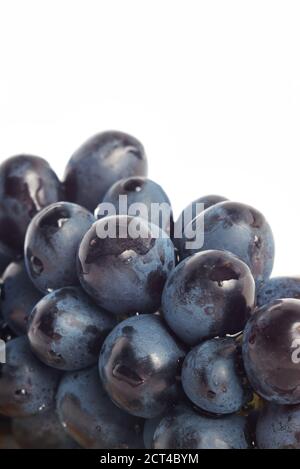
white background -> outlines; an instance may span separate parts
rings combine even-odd
[[[205,194],[216,193],[251,204],[263,212],[273,228],[277,250],[274,274],[300,274],[300,170],[300,1],[283,1],[146,0],[46,0],[0,0],[0,160],[20,152],[36,154],[48,159],[61,177],[65,165],[72,152],[88,137],[101,130],[118,129],[132,133],[144,143],[149,159],[150,177],[162,185],[171,198],[176,214],[191,200]]]

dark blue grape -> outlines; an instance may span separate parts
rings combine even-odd
[[[25,257],[25,261],[28,273],[35,286],[41,291],[45,293],[51,290],[67,286],[75,285],[79,283],[76,271],[76,256],[79,244],[83,237],[95,220],[92,214],[82,207],[68,202],[58,202],[47,207],[36,215],[29,225],[26,235],[24,249]]]
[[[150,313],[154,312],[160,307],[162,291],[167,278],[175,263],[174,247],[169,237],[156,226],[138,217],[137,218],[125,216],[106,217],[96,222],[86,234],[80,244],[78,256],[78,273],[82,286],[90,296],[92,296],[101,307],[117,315],[130,314],[137,312]],[[143,234],[137,238],[131,235],[131,226],[138,224]],[[112,237],[113,233],[108,233],[112,236],[102,237],[102,233],[106,233],[112,225],[116,227],[116,237]],[[124,237],[121,236],[124,230]]]
[[[257,307],[263,306],[275,300],[280,299],[286,299],[290,298],[295,299],[300,299],[300,278],[294,277],[276,277],[265,280],[265,282],[261,284],[258,290],[257,297]]]
[[[101,347],[104,340],[116,323],[114,317],[96,306],[80,288],[66,287],[48,294],[36,305],[31,314],[28,332],[28,336],[31,347],[37,357],[47,365],[58,369],[71,371],[85,368],[97,363]]]
[[[149,418],[156,417],[166,410],[171,403],[177,398],[178,394],[177,378],[180,373],[180,365],[185,353],[171,336],[160,318],[155,315],[140,315],[128,319],[122,322],[109,334],[102,347],[99,362],[100,375],[105,389],[115,404],[129,413],[140,417]]]
[[[179,406],[162,419],[155,431],[152,446],[155,449],[174,449],[178,450],[185,449],[245,449],[249,448],[247,422],[245,418],[240,416],[225,416],[221,418],[212,418],[198,414],[188,407],[183,406]]]
[[[267,400],[279,404],[295,404],[300,403],[300,387],[299,383],[300,369],[300,300],[290,299],[277,300],[261,308],[251,317],[246,326],[243,338],[243,355],[245,368],[251,385],[257,393]]]
[[[169,198],[160,186],[153,181],[144,177],[130,177],[132,178],[122,179],[113,184],[104,196],[102,203],[97,208],[95,214],[98,219],[102,218],[105,214],[103,212],[106,204],[112,204],[116,210],[116,214],[128,215],[138,215],[157,225],[170,235],[173,229],[173,223],[172,210]],[[153,208],[153,204],[161,205],[162,209],[161,214],[158,210],[157,215]],[[131,206],[134,204],[143,204],[145,212],[139,211],[137,206]],[[122,197],[127,196],[127,202],[125,202],[125,210],[122,209]],[[133,209],[134,207],[134,213],[131,213],[130,210],[126,210],[127,207]]]
[[[163,314],[168,324],[178,337],[186,343],[195,346],[205,339],[228,334],[234,334],[241,331],[254,307],[255,299],[255,285],[250,270],[245,263],[230,253],[223,251],[207,251],[202,253],[198,253],[183,261],[175,268],[169,277],[164,289],[162,302]]]
[[[256,436],[258,447],[261,449],[300,449],[300,405],[288,406],[279,406],[275,404],[268,403],[260,414],[258,420],[256,428]]]
[[[59,419],[55,409],[50,410],[27,418],[15,418],[12,422],[12,434],[15,440],[22,449],[76,449],[79,447],[74,440],[70,438],[64,429]]]
[[[36,289],[29,278],[23,261],[10,263],[5,271],[2,278],[1,297],[1,307],[4,319],[10,328],[18,335],[26,334],[28,318],[35,304],[42,298],[42,294]]]
[[[56,392],[59,378],[59,373],[46,367],[33,355],[26,337],[19,337],[8,342],[6,348],[6,364],[0,364],[0,414],[11,417],[24,417],[33,415],[53,407]]]
[[[0,167],[0,240],[6,245],[22,252],[23,243],[27,227],[30,221],[36,213],[48,205],[52,203],[63,199],[63,194],[62,187],[56,175],[45,160],[41,158],[29,155],[19,155],[8,159],[3,162]]]
[[[100,381],[97,368],[93,368],[79,372],[66,374],[62,380],[58,391],[57,400],[58,413],[62,424],[69,435],[82,447],[88,449],[134,449],[143,447],[142,438],[142,421],[136,417],[132,417],[115,406],[111,401],[104,390]]]
[[[65,173],[65,187],[67,200],[77,203],[93,211],[102,200],[110,186],[120,179],[135,176],[147,176],[147,161],[144,149],[141,143],[133,137],[125,133],[114,131],[108,131],[96,135],[83,144],[73,155],[69,161]]]
[[[243,372],[240,353],[237,342],[232,338],[227,337],[209,340],[192,349],[187,355],[183,364],[182,373],[182,382],[183,388],[187,396],[195,405],[208,412],[218,414],[228,414],[238,412],[252,397],[247,381]]]
[[[254,208],[240,203],[226,201],[215,205],[204,211],[189,224],[186,230],[195,229],[198,224],[204,236],[203,247],[192,249],[187,249],[186,238],[182,241],[184,245],[181,254],[182,259],[189,256],[195,252],[213,249],[222,250],[226,250],[233,253],[247,264],[250,268],[257,283],[263,281],[269,277],[272,271],[274,260],[274,241],[271,229],[264,216]]]

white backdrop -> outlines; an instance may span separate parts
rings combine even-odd
[[[254,205],[266,215],[274,231],[277,253],[274,274],[300,274],[300,212],[298,208],[300,199],[299,163],[300,145],[300,1],[232,0],[168,0],[0,0],[0,160],[21,152],[36,154],[48,159],[61,176],[69,156],[87,137],[101,130],[118,129],[132,133],[144,143],[149,159],[150,177],[162,185],[171,198],[176,214],[191,200],[205,194],[216,193]]]

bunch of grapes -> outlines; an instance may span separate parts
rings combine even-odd
[[[255,208],[215,195],[202,197],[191,203],[174,223],[170,200],[161,187],[147,177],[147,161],[143,145],[132,136],[119,132],[111,131],[96,135],[81,146],[69,160],[62,183],[45,160],[31,155],[20,155],[7,159],[0,167],[0,261],[1,279],[0,353],[0,448],[45,448],[126,449],[146,448],[163,449],[197,449],[300,448],[300,279],[285,277],[271,278],[274,259],[274,243],[272,231],[264,216]]]

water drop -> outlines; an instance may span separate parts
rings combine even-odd
[[[17,396],[21,396],[23,397],[27,395],[27,393],[26,389],[22,388],[23,389],[16,390],[15,395]]]

